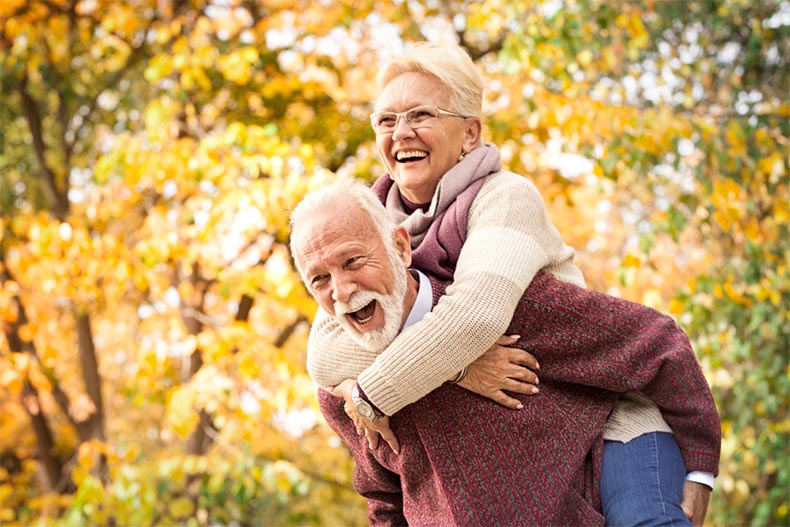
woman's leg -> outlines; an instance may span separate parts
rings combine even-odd
[[[608,527],[643,526],[692,526],[690,521],[680,507],[686,471],[680,451],[672,434],[661,432],[655,432],[642,435],[626,443],[605,440],[600,491],[605,522]]]

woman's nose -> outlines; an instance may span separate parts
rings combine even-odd
[[[396,122],[395,127],[392,133],[393,139],[397,139],[403,137],[412,137],[415,133],[407,121],[404,115],[398,115]]]

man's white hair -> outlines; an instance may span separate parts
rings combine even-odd
[[[296,267],[303,279],[305,278],[295,251],[295,242],[301,224],[307,219],[321,214],[334,215],[341,213],[350,199],[357,203],[369,216],[387,246],[392,243],[392,236],[396,225],[390,217],[385,208],[371,189],[361,181],[345,177],[307,194],[290,213],[291,241],[291,249]]]

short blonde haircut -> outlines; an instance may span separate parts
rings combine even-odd
[[[467,52],[458,44],[422,42],[411,46],[403,56],[391,60],[382,67],[377,76],[377,84],[380,91],[396,77],[406,72],[419,72],[433,76],[449,89],[451,98],[449,110],[455,111],[469,117],[481,117],[483,97],[484,79]]]

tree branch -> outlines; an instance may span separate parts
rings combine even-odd
[[[61,221],[65,220],[70,208],[66,189],[61,189],[55,173],[48,164],[46,158],[46,144],[43,133],[42,119],[36,102],[27,90],[28,78],[25,72],[16,86],[21,99],[23,112],[32,136],[34,150],[40,166],[40,170],[44,185],[44,190],[51,210],[57,219]]]

